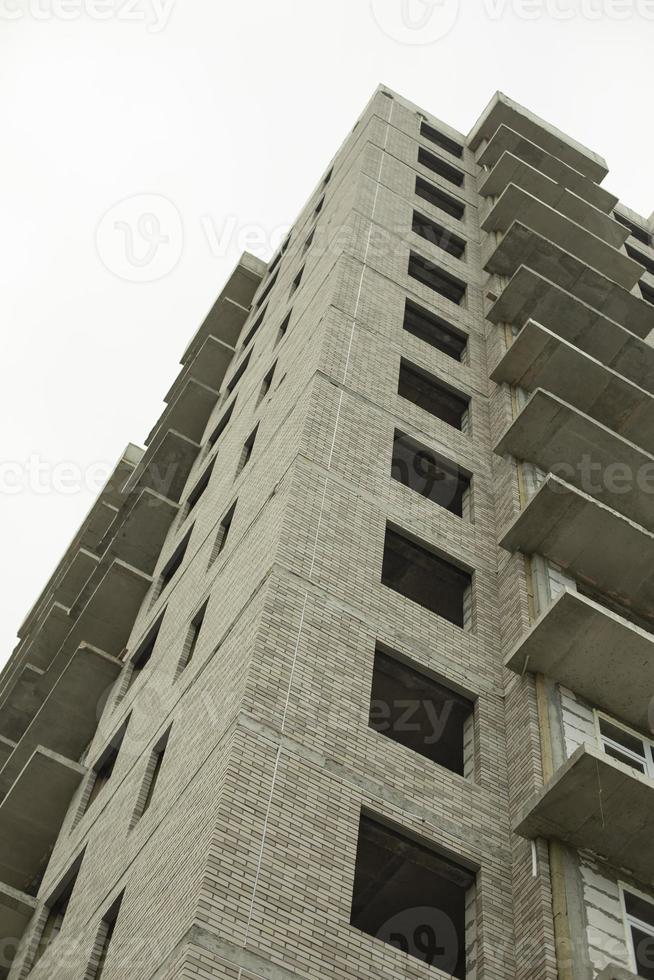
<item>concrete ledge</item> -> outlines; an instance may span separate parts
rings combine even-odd
[[[525,808],[515,830],[518,835],[532,839],[539,837],[559,840],[574,848],[591,850],[614,866],[628,868],[644,881],[654,876],[654,841],[648,816],[654,803],[654,783],[626,765],[611,758],[598,748],[583,745],[579,747],[546,785]]]
[[[11,742],[17,742],[42,702],[42,698],[39,694],[39,685],[44,675],[43,671],[27,663],[22,670],[18,670],[3,690],[0,712],[0,736]]]
[[[32,896],[36,894],[53,846],[59,833],[72,798],[86,772],[85,768],[39,746],[31,757],[0,804],[0,880],[11,887],[23,891]]]
[[[629,441],[552,394],[539,388],[535,390],[524,407],[503,435],[495,448],[496,453],[532,462],[542,469],[563,475],[569,483],[649,530],[654,529],[654,492],[644,492],[643,487],[654,486],[654,457]],[[582,462],[589,464],[582,470]]]
[[[0,736],[0,768],[4,765],[16,746],[16,742],[4,736]]]
[[[149,488],[133,491],[119,513],[114,525],[109,528],[107,535],[100,547],[105,554],[122,560],[149,575],[153,572],[167,534],[179,510],[179,505]]]
[[[492,381],[519,386],[528,391],[541,388],[565,400],[601,423],[650,453],[654,452],[654,399],[651,394],[533,320],[529,319],[491,375]]]
[[[487,246],[493,252],[485,262],[485,270],[505,276],[513,276],[519,267],[525,265],[544,278],[550,280],[589,306],[601,311],[605,318],[611,319],[643,338],[647,336],[654,325],[654,308],[640,297],[622,287],[561,247],[516,220],[496,247],[492,242]]]
[[[607,175],[608,169],[605,160],[598,154],[590,150],[500,92],[497,92],[469,134],[469,146],[474,152],[484,140],[490,140],[498,128],[503,125],[508,127],[525,137],[592,180],[599,182]]]
[[[146,446],[152,442],[160,430],[166,431],[172,429],[184,436],[194,441],[198,441],[203,435],[206,424],[218,397],[218,391],[203,384],[191,377],[179,391],[175,399],[167,407],[145,441]]]
[[[627,290],[632,289],[642,276],[641,265],[618,249],[624,240],[623,230],[615,230],[616,222],[577,199],[579,211],[585,209],[589,223],[581,224],[514,184],[509,184],[491,209],[481,226],[485,232],[507,232],[516,220],[531,229],[543,238],[565,250]],[[574,204],[573,195],[566,191],[561,191],[561,203],[572,209]],[[511,245],[505,246],[504,261],[516,262],[509,252]],[[558,196],[553,189],[549,194],[554,202]],[[603,237],[599,237],[595,229],[601,225]],[[591,218],[595,227],[590,229]]]
[[[52,686],[44,701],[0,772],[0,795],[4,795],[37,748],[41,746],[74,761],[78,759],[94,735],[108,694],[122,669],[120,661],[86,644],[82,644],[75,653],[67,666]]]
[[[521,265],[488,313],[487,318],[494,323],[508,323],[520,328],[531,319],[585,352],[654,395],[654,349],[633,333],[527,267]],[[654,313],[651,318],[654,328]]]
[[[500,547],[529,554],[538,553],[558,564],[576,577],[644,614],[654,618],[654,535],[596,500],[550,474],[534,496],[501,536]]]
[[[198,443],[173,430],[161,430],[149,446],[141,464],[134,472],[127,489],[131,491],[139,487],[150,488],[175,502],[179,501],[200,448]]]
[[[28,925],[36,908],[37,903],[34,898],[5,884],[0,881],[0,947],[2,951],[2,957],[0,961],[0,980],[4,980],[8,976],[12,961],[15,955],[16,948]]]
[[[505,665],[518,675],[524,672],[542,673],[641,731],[651,731],[650,705],[654,684],[654,636],[579,593],[565,589],[520,640],[506,658]]]
[[[611,212],[620,199],[592,181],[581,173],[507,126],[501,125],[478,156],[477,161],[479,165],[491,168],[495,166],[504,154],[508,153],[512,154],[564,187],[569,189],[595,207],[607,214]]]
[[[552,208],[618,250],[629,235],[628,229],[584,199],[510,153],[505,153],[479,188],[482,196],[504,198],[505,194],[512,198],[516,196],[511,188],[517,189]],[[527,214],[520,213],[520,199],[513,217],[520,217],[530,224]]]
[[[165,396],[164,401],[168,404],[173,402],[190,378],[212,389],[218,391],[234,354],[235,348],[213,336],[208,336],[202,343],[193,359],[188,361]]]

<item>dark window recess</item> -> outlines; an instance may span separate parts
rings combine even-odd
[[[462,361],[467,345],[467,336],[441,317],[423,308],[409,300],[406,300],[403,327],[408,332],[458,361]]]
[[[332,177],[333,173],[333,167],[329,169],[323,180],[322,185],[323,187],[327,185],[330,181]]]
[[[378,649],[375,654],[369,721],[371,728],[432,761],[460,775],[465,775],[465,746],[468,725],[475,709],[471,701],[402,661]]]
[[[187,549],[192,531],[191,527],[175,550],[162,570],[161,577],[160,593],[168,586],[183,562],[184,556]]]
[[[626,913],[629,918],[627,923],[636,962],[638,976],[648,980],[654,980],[654,904],[625,889],[623,893]]]
[[[107,957],[119,915],[124,893],[122,893],[115,901],[103,917],[96,940],[92,962],[86,975],[93,980],[101,980],[104,970]]]
[[[187,499],[187,515],[193,510],[208,487],[215,462],[215,460],[212,460],[194,486],[190,492]]]
[[[282,247],[270,264],[267,271],[267,275],[269,276],[273,273],[280,263],[283,256],[284,247]]]
[[[315,227],[311,232],[307,238],[304,243],[303,250],[303,255],[307,252],[311,246],[313,242],[315,234]]]
[[[360,820],[350,923],[362,931],[440,970],[444,974],[465,980],[466,970],[465,928],[466,924],[466,893],[474,885],[475,877],[472,872],[441,855],[425,844],[419,843],[363,814]]]
[[[210,447],[214,446],[227,426],[232,416],[235,406],[236,400],[235,398],[224,412],[212,433],[211,434],[208,441]]]
[[[185,669],[190,662],[195,652],[201,631],[207,608],[208,600],[206,600],[200,609],[195,615],[191,621],[187,634],[180,664],[180,670]]]
[[[466,284],[438,267],[431,261],[415,253],[410,254],[408,271],[409,275],[457,305],[461,305],[466,293]]]
[[[235,500],[222,520],[217,532],[210,563],[211,564],[215,561],[225,547],[229,534],[235,511],[237,501]]]
[[[421,135],[425,137],[435,144],[449,152],[458,158],[462,158],[463,154],[463,148],[460,144],[423,121],[420,130]]]
[[[262,382],[259,398],[259,402],[267,395],[271,387],[277,363],[276,361],[266,374]]]
[[[255,308],[261,307],[263,303],[270,293],[274,286],[277,280],[278,274],[278,270],[270,279],[267,285],[261,294],[256,301]]]
[[[36,964],[62,930],[67,911],[78,877],[83,857],[83,853],[76,860],[55,891],[46,902],[47,916],[40,937],[34,961]]]
[[[453,184],[460,187],[464,185],[464,173],[420,146],[418,153],[418,162],[424,166]]]
[[[247,464],[251,457],[255,443],[258,430],[258,425],[257,425],[244,444],[240,461],[239,469],[243,469]]]
[[[458,469],[455,464],[447,463],[441,460],[429,449],[407,435],[396,430],[394,439],[391,475],[396,480],[459,517],[463,516],[464,499],[471,483],[469,475]]]
[[[296,292],[299,287],[301,283],[304,271],[304,265],[299,271],[291,284],[290,291],[291,296]]]
[[[641,281],[639,284],[640,291],[643,298],[645,300],[649,303],[654,305],[654,288],[645,283]]]
[[[625,246],[628,256],[635,260],[649,272],[654,274],[654,260],[628,244]]]
[[[627,218],[617,212],[614,212],[613,217],[620,223],[629,230],[632,236],[644,244],[649,246],[652,245],[652,237],[647,230],[639,226],[632,222]]]
[[[323,195],[318,202],[313,212],[314,216],[319,215],[324,205],[325,200],[325,196]]]
[[[287,331],[289,326],[292,313],[292,310],[289,310],[279,327],[277,337],[275,343],[277,344],[281,342]]]
[[[465,624],[467,600],[473,579],[469,573],[441,557],[392,528],[386,527],[382,575],[381,583],[462,628]]]
[[[140,815],[142,816],[148,809],[152,801],[163,763],[164,758],[170,735],[170,728],[153,750],[153,754],[149,762],[148,771],[146,778],[145,796],[144,796]]]
[[[154,652],[161,626],[163,621],[164,613],[161,613],[146,635],[130,662],[131,668],[130,685],[135,681],[150,660]]]
[[[414,211],[412,225],[413,232],[440,248],[459,259],[463,259],[465,255],[466,242],[441,225],[421,213]]]
[[[239,367],[235,372],[227,385],[227,391],[231,394],[247,369],[251,356],[251,351],[242,361]]]
[[[463,220],[465,213],[465,205],[449,195],[423,178],[418,176],[416,179],[415,191],[416,195],[422,198],[440,210],[459,220]]]
[[[110,780],[114,770],[126,732],[128,721],[126,721],[112,739],[94,766],[92,777],[93,781],[85,809],[87,812]]]
[[[247,349],[247,347],[261,326],[265,318],[268,307],[266,306],[259,314],[243,341],[242,347]]]
[[[450,388],[427,372],[402,359],[400,369],[398,394],[450,425],[460,430],[464,425],[469,404],[469,397]]]

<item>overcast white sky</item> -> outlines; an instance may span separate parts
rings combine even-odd
[[[465,9],[453,0],[247,0],[0,0],[0,58],[3,195],[0,275],[1,337],[0,539],[5,553],[0,572],[0,664],[12,652],[16,629],[93,501],[99,475],[131,440],[140,444],[155,420],[185,344],[199,324],[255,225],[267,244],[252,249],[268,259],[282,228],[290,223],[377,84],[381,81],[466,133],[497,88],[607,157],[611,172],[604,184],[646,217],[654,210],[652,99],[654,0],[465,0]],[[142,211],[153,211],[161,225],[141,224],[131,239],[130,225]],[[164,233],[169,239],[151,264],[148,251]],[[124,229],[122,256],[114,229]]]

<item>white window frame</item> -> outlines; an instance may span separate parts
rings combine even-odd
[[[620,759],[610,756],[614,760],[629,766],[628,758],[632,758],[636,763],[645,764],[645,773],[638,765],[630,766],[641,775],[654,781],[654,743],[639,732],[625,725],[604,712],[594,710],[594,714],[597,740],[599,748],[606,753],[606,744],[615,749],[626,758]],[[600,723],[603,719],[614,727],[620,729],[630,736],[640,741],[643,746],[643,755],[641,756],[602,733]]]
[[[652,905],[654,914],[654,898],[619,880],[618,882],[621,909],[625,933],[626,945],[630,962],[630,968],[634,974],[638,974],[638,967],[632,933],[632,925],[654,938],[654,925],[646,923],[627,913],[625,898],[625,891]]]

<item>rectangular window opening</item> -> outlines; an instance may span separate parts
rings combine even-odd
[[[466,242],[435,221],[419,212],[413,211],[412,231],[432,244],[459,259],[465,259]]]
[[[422,121],[420,129],[421,135],[425,137],[435,144],[459,158],[463,157],[463,147],[454,140],[442,133],[426,122]]]
[[[439,188],[427,181],[419,175],[416,179],[415,191],[416,195],[427,201],[435,207],[458,220],[463,220],[465,213],[465,207],[463,203],[452,197]]]
[[[408,272],[410,276],[457,305],[461,305],[466,294],[466,284],[440,268],[431,261],[417,254],[412,252],[409,259]]]
[[[192,619],[189,626],[185,640],[179,667],[180,672],[186,668],[190,663],[194,655],[198,643],[204,620],[208,603],[208,598]]]
[[[458,187],[462,187],[464,183],[464,173],[459,170],[455,167],[420,146],[418,153],[418,162],[451,183]]]
[[[462,776],[470,776],[472,756],[470,749],[472,738],[471,728],[475,705],[467,698],[443,685],[419,669],[378,648],[375,653],[369,720],[369,726],[374,730],[426,758]]]
[[[622,892],[624,903],[629,937],[631,947],[632,963],[635,973],[646,980],[654,980],[654,901],[624,888]]]
[[[654,305],[654,288],[645,283],[642,280],[639,284],[640,291],[642,296],[644,300],[653,305]]]
[[[460,431],[466,429],[468,422],[469,396],[457,391],[427,372],[402,358],[400,368],[398,388],[399,395]]]
[[[91,980],[100,980],[104,972],[106,961],[115,930],[124,895],[124,891],[112,904],[103,917],[98,932],[87,977]]]
[[[34,960],[34,965],[38,962],[46,951],[54,942],[62,930],[68,907],[74,891],[79,874],[84,852],[81,853],[69,869],[45,904],[47,913],[40,937]]]
[[[315,235],[315,227],[306,239],[303,246],[303,254],[307,253],[313,242]]]
[[[130,664],[131,669],[129,683],[131,686],[151,659],[154,652],[164,616],[165,609],[158,617],[155,623],[151,626],[142,642],[131,659]]]
[[[443,318],[407,299],[405,306],[403,329],[451,357],[460,362],[464,360],[467,347],[467,335],[454,326]]]
[[[274,286],[276,282],[278,277],[279,271],[277,271],[269,280],[267,285],[257,300],[255,306],[256,309],[260,308],[270,293]]]
[[[627,255],[636,261],[651,274],[654,274],[654,260],[644,254],[627,243],[625,247]]]
[[[279,327],[275,343],[275,346],[280,343],[284,336],[285,336],[289,326],[292,313],[292,309],[287,313]]]
[[[111,740],[97,761],[92,770],[90,791],[84,807],[83,812],[87,812],[100,795],[111,779],[125,736],[129,720],[128,718]]]
[[[239,473],[248,463],[250,461],[255,443],[258,430],[258,425],[257,425],[244,444],[241,455],[238,468]]]
[[[181,566],[189,543],[193,528],[190,528],[184,536],[181,542],[179,543],[166,563],[161,573],[159,595],[167,588]]]
[[[470,623],[470,600],[472,584],[472,575],[452,562],[441,557],[394,528],[387,526],[385,536],[382,575],[382,584],[461,628],[469,627]]]
[[[187,497],[186,517],[192,512],[208,487],[211,477],[215,462],[215,458],[210,463],[197,481]]]
[[[259,314],[243,341],[242,345],[242,349],[247,348],[249,344],[263,323],[266,316],[268,307],[266,306]]]
[[[651,742],[634,731],[615,723],[610,719],[598,713],[597,717],[599,730],[600,743],[604,752],[610,757],[635,769],[649,778],[654,778],[654,766],[653,747]]]
[[[224,549],[227,542],[233,519],[236,507],[237,501],[234,501],[222,520],[219,526],[214,543],[213,549],[209,564],[212,565]]]
[[[470,475],[455,464],[444,460],[431,450],[397,429],[394,438],[391,472],[392,478],[459,517],[463,517],[469,509]]]
[[[159,741],[153,750],[147,765],[145,779],[141,789],[140,798],[135,815],[135,820],[140,819],[150,807],[161,771],[170,735],[170,728]]]
[[[313,213],[314,217],[320,214],[324,205],[325,199],[325,195],[323,194],[316,206]]]
[[[227,392],[231,394],[247,369],[251,356],[251,350],[242,361],[240,365],[228,383],[226,388]]]
[[[258,402],[259,404],[267,395],[271,388],[277,364],[276,361],[271,367],[264,377],[261,386]]]
[[[236,397],[230,404],[228,408],[224,411],[219,421],[210,436],[208,442],[209,448],[213,448],[224,431],[228,424],[232,416],[236,402]]]
[[[299,287],[301,283],[304,271],[304,267],[303,265],[297,274],[294,279],[291,285],[289,292],[289,296],[291,296],[296,292]]]
[[[354,927],[459,980],[466,980],[466,946],[467,906],[471,906],[470,895],[475,883],[474,873],[441,854],[434,849],[380,823],[363,813],[360,819],[350,922]]]

